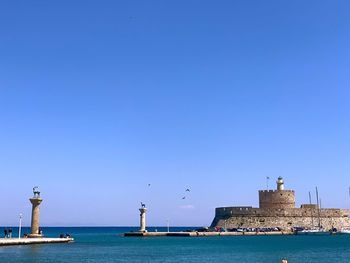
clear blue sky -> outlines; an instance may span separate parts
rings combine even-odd
[[[0,225],[17,224],[18,212],[23,212],[25,225],[30,222],[30,204],[28,200],[33,186],[40,185],[43,197],[41,221],[43,225],[138,225],[139,201],[145,202],[149,208],[148,223],[152,225],[165,225],[168,217],[173,225],[207,225],[211,223],[215,207],[229,205],[258,205],[257,190],[265,188],[267,175],[273,182],[279,175],[285,178],[287,188],[296,189],[297,203],[307,202],[308,192],[318,186],[324,207],[349,207],[350,161],[350,5],[348,1],[191,1],[62,1],[19,1],[9,0],[0,2],[0,206],[1,212]],[[192,189],[182,201],[187,187]]]

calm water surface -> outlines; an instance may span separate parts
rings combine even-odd
[[[240,237],[211,237],[189,238],[184,237],[124,238],[120,234],[126,231],[136,230],[136,228],[105,227],[97,228],[43,228],[44,235],[56,237],[61,233],[71,233],[75,239],[75,243],[67,244],[35,245],[25,246],[0,247],[0,263],[7,263],[58,262],[80,263],[85,262],[89,263],[106,262],[205,262],[264,262],[268,263],[279,262],[282,257],[286,257],[291,262],[312,262],[316,263],[331,262],[350,262],[350,235],[336,236],[262,236]],[[159,231],[165,230],[158,227]],[[181,230],[174,228],[171,230]],[[14,234],[18,230],[14,229]]]

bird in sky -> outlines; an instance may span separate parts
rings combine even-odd
[[[183,199],[183,200],[187,198],[185,196],[181,198]]]
[[[186,192],[190,192],[190,189],[188,188],[187,187]]]
[[[149,182],[148,186],[150,187],[151,185]]]

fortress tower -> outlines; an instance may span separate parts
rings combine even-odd
[[[284,190],[284,182],[282,177],[278,177],[277,181],[276,182],[277,186],[277,190],[260,190],[259,193],[259,208],[269,208],[278,209],[291,208],[295,208],[295,194],[293,190]]]
[[[32,204],[32,209],[31,228],[31,234],[28,235],[28,237],[33,238],[43,237],[39,230],[39,205],[41,204],[42,200],[40,197],[40,192],[38,188],[39,187],[34,187],[33,190],[33,194],[34,194],[33,198],[31,198],[29,199]]]
[[[331,208],[325,208],[319,209],[316,204],[301,204],[300,208],[295,208],[295,192],[292,190],[285,190],[283,178],[279,177],[276,182],[277,186],[276,190],[259,190],[259,208],[247,206],[218,207],[215,211],[215,216],[211,225],[213,227],[236,228],[249,228],[278,227],[286,231],[291,231],[291,227],[300,227],[311,228],[316,226],[316,215],[324,228],[328,230],[333,228],[342,229],[350,228],[349,212],[347,209]]]

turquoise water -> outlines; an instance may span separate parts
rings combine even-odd
[[[70,244],[60,244],[0,247],[0,263],[31,263],[38,262],[43,263],[54,262],[85,263],[134,262],[235,262],[262,262],[267,263],[280,262],[281,258],[286,257],[289,262],[308,262],[312,263],[335,262],[350,262],[350,235],[336,236],[261,236],[239,237],[201,237],[197,238],[179,237],[159,237],[149,238],[123,237],[119,235],[125,231],[136,230],[136,228],[100,227],[102,228],[43,228],[43,232],[47,236],[57,237],[60,233],[71,233],[76,241]],[[165,230],[159,227],[159,231]],[[173,228],[170,230],[181,230]],[[18,230],[14,229],[14,234]],[[23,233],[29,230],[25,229]]]

